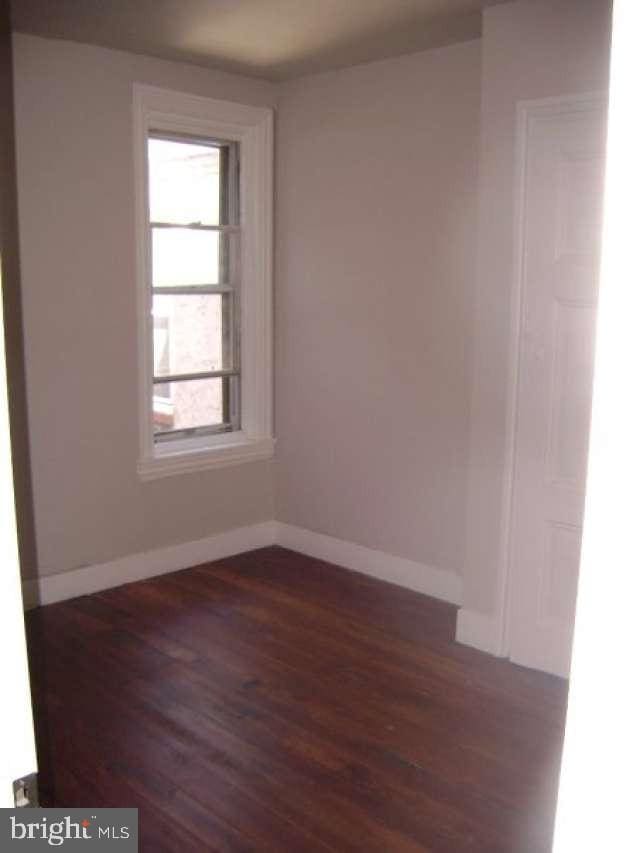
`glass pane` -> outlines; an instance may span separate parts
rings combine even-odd
[[[220,187],[221,153],[219,148],[206,145],[151,138],[148,142],[150,218],[152,222],[220,224]]]
[[[190,285],[212,285],[226,283],[223,279],[224,257],[228,252],[220,250],[228,245],[228,238],[217,232],[192,230],[177,228],[152,228],[152,253],[153,287],[160,287]]]
[[[229,394],[232,378],[219,378],[165,383],[169,390],[168,397],[154,394],[153,403],[153,422],[154,432],[177,430],[209,426],[218,426],[224,424],[224,396]]]
[[[231,367],[225,331],[229,324],[223,322],[223,311],[228,310],[226,301],[231,297],[219,295],[156,295],[153,299],[154,375],[159,376],[220,370]]]

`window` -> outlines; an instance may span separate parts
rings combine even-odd
[[[156,442],[178,440],[189,436],[210,435],[240,429],[239,389],[240,379],[238,333],[233,319],[238,315],[239,275],[236,246],[240,233],[238,222],[238,168],[237,143],[217,140],[186,139],[152,132],[147,141],[147,171],[153,327],[153,429]]]
[[[137,194],[140,363],[140,475],[145,478],[264,458],[273,454],[271,418],[271,252],[272,114],[270,110],[211,100],[136,85],[134,95]]]

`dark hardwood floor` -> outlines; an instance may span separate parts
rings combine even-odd
[[[139,808],[142,851],[325,851],[386,851],[487,851],[549,851],[566,700],[566,683],[454,644],[455,607],[276,547],[31,611],[27,617],[43,799],[50,805]]]

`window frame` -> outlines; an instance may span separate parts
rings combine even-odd
[[[173,474],[270,458],[274,451],[272,416],[273,375],[272,358],[273,335],[272,323],[273,110],[171,91],[141,84],[133,84],[134,168],[136,212],[138,338],[139,458],[137,468],[140,477],[145,480]],[[153,435],[153,335],[150,226],[148,204],[147,143],[149,136],[164,133],[237,142],[240,162],[239,198],[240,254],[239,318],[241,375],[240,388],[241,429],[156,442]]]

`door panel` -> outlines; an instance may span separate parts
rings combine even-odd
[[[22,776],[36,772],[36,758],[25,638],[18,552],[9,430],[3,323],[1,263],[0,257],[0,568],[0,657],[4,691],[0,709],[0,808],[14,807],[13,782]]]
[[[14,807],[13,781],[36,771],[36,761],[22,603],[9,427],[8,396],[6,376],[3,305],[16,303],[15,298],[8,298],[5,289],[13,296],[18,290],[18,246],[15,190],[11,36],[7,3],[0,2],[0,154],[0,672],[2,676],[2,695],[0,703],[0,808]],[[7,327],[15,332],[16,316],[10,311],[7,317]],[[11,336],[14,347],[17,339],[15,333]]]
[[[527,132],[523,212],[522,301],[510,559],[509,647],[511,660],[562,675],[568,675],[579,562],[591,403],[605,145],[605,107],[581,104],[578,108],[555,109],[530,118]]]
[[[552,373],[551,421],[547,460],[547,479],[550,485],[584,491],[591,402],[591,383],[593,371],[593,349],[592,342],[595,325],[595,307],[590,304],[556,299],[553,309],[552,349],[554,354]]]

